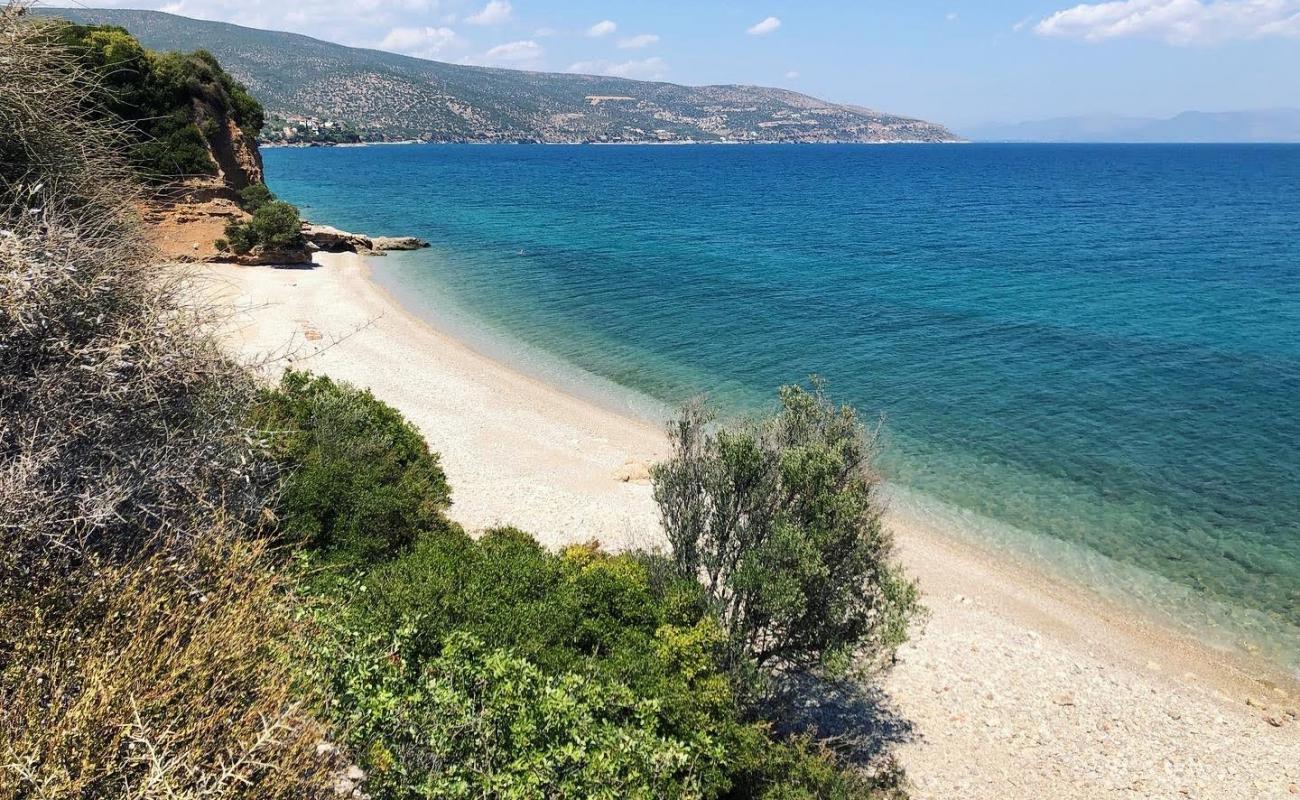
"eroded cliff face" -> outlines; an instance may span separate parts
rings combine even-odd
[[[226,258],[215,247],[216,240],[224,235],[225,226],[230,220],[244,220],[249,216],[239,206],[239,192],[248,186],[264,182],[263,163],[256,139],[247,135],[235,122],[222,113],[200,101],[195,101],[196,118],[209,121],[199,129],[213,132],[207,138],[209,154],[218,169],[213,176],[194,177],[160,189],[143,213],[154,234],[154,242],[165,257],[179,261],[210,261]]]
[[[218,177],[225,185],[236,193],[247,186],[264,182],[263,162],[255,138],[247,136],[232,120],[223,117],[215,126],[216,134],[209,139],[210,152],[219,169]]]

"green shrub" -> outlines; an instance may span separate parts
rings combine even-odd
[[[429,451],[421,434],[393,409],[375,399],[372,393],[303,372],[287,372],[278,389],[266,392],[253,411],[253,423],[266,433],[270,455],[285,467],[286,475],[276,508],[284,533],[327,558],[366,563],[377,562],[409,546],[420,532],[448,526],[444,513],[450,504],[450,490],[437,456]]]
[[[289,473],[278,508],[285,530],[306,544],[310,560],[346,560],[364,570],[327,571],[312,584],[321,599],[318,649],[311,670],[334,699],[330,709],[348,748],[370,775],[363,789],[378,800],[436,797],[710,797],[755,798],[871,797],[860,777],[802,738],[779,742],[745,702],[753,692],[735,663],[732,642],[698,583],[661,557],[641,553],[612,555],[589,543],[552,553],[517,528],[494,529],[475,539],[442,517],[448,501],[444,477],[418,435],[394,410],[355,388],[292,371],[257,407],[254,416]]]
[[[241,208],[250,213],[254,213],[267,204],[277,198],[264,183],[258,183],[247,186],[239,192]]]
[[[816,380],[811,391],[792,385],[780,390],[781,408],[773,415],[712,431],[712,413],[701,404],[690,405],[670,429],[673,458],[652,468],[654,491],[680,573],[698,578],[745,659],[772,673],[844,668],[858,655],[873,661],[888,656],[905,637],[907,620],[917,604],[915,587],[891,560],[892,541],[882,524],[877,477],[873,470],[874,440],[850,407],[832,405]]]
[[[233,220],[228,221],[225,228],[225,238],[217,241],[217,249],[242,255],[259,246],[268,249],[281,249],[302,246],[303,238],[298,209],[285,201],[270,200],[257,206],[251,218],[247,221]]]
[[[329,615],[335,640],[319,658],[323,682],[332,685],[339,722],[371,776],[365,789],[377,798],[489,796],[704,797],[868,797],[829,789],[856,785],[853,774],[839,769],[833,757],[801,741],[777,743],[764,723],[748,719],[727,664],[729,637],[701,601],[697,584],[678,578],[657,582],[652,556],[606,554],[591,546],[575,546],[553,555],[517,529],[500,529],[475,540],[455,529],[424,535],[411,550],[361,578],[338,578],[333,590],[347,610]]]
[[[261,205],[254,213],[250,224],[257,237],[258,243],[264,247],[277,249],[296,246],[302,243],[301,223],[298,208],[284,201],[274,200]]]

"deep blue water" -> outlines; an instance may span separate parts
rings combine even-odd
[[[735,410],[770,402],[775,387],[815,372],[827,378],[833,394],[887,420],[886,468],[905,505],[960,521],[976,535],[1014,542],[1071,565],[1078,574],[1215,624],[1293,664],[1300,664],[1300,146],[939,146],[587,147],[414,145],[350,149],[273,150],[265,153],[271,187],[316,219],[365,232],[418,235],[435,243],[433,249],[380,263],[378,276],[418,310],[452,320],[485,340],[522,342],[564,364],[670,403],[703,390]]]

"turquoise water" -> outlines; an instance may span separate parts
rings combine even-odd
[[[1038,554],[1075,574],[1295,665],[1300,665],[1300,146],[953,146],[589,147],[413,145],[351,149],[272,150],[265,155],[272,188],[316,219],[369,233],[418,235],[434,243],[430,250],[380,261],[376,274],[414,308],[523,360],[544,360],[569,376],[592,376],[668,404],[703,390],[736,411],[770,403],[775,387],[814,372],[826,376],[835,395],[887,420],[886,466],[902,507],[961,526],[974,536]]]

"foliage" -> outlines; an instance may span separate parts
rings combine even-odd
[[[552,554],[514,528],[489,531],[478,542],[454,528],[422,536],[413,549],[361,578],[339,578],[333,592],[348,608],[325,615],[322,624],[333,631],[333,642],[319,654],[317,667],[336,698],[334,712],[370,774],[365,790],[380,798],[515,796],[648,797],[848,797],[860,779],[805,741],[776,742],[763,722],[749,719],[727,666],[727,636],[700,601],[698,585],[674,576],[663,582],[653,557],[640,554],[612,556],[588,544]]]
[[[264,183],[256,183],[246,187],[239,192],[241,207],[251,214],[256,212],[267,204],[277,198]]]
[[[211,53],[201,50],[189,54],[148,52],[124,27],[59,23],[57,30],[58,42],[78,59],[79,66],[98,77],[100,90],[86,100],[89,106],[102,114],[128,122],[132,132],[131,160],[148,177],[164,180],[187,176],[215,174],[217,167],[209,153],[209,142],[231,121],[247,136],[254,138],[263,125],[264,113],[260,104],[222,68]]]
[[[384,559],[414,542],[418,532],[447,526],[444,513],[450,503],[450,490],[436,454],[431,453],[419,432],[390,407],[376,400],[371,393],[307,373],[287,371],[277,390],[264,392],[252,413],[252,423],[266,435],[270,457],[288,470],[276,506],[284,535],[330,558],[369,563]]]
[[[812,390],[790,385],[780,391],[781,407],[775,414],[712,431],[712,413],[701,404],[691,404],[670,427],[673,457],[652,470],[655,494],[680,572],[700,579],[713,608],[727,627],[737,648],[761,668],[775,673],[846,667],[853,656],[886,657],[905,635],[907,619],[916,606],[916,589],[891,561],[891,538],[882,526],[877,477],[872,468],[875,437],[858,422],[853,408],[833,405],[815,380]]]
[[[348,571],[328,569],[312,583],[326,600],[316,619],[327,634],[319,643],[313,670],[334,699],[330,710],[369,776],[364,790],[378,798],[513,796],[870,797],[866,780],[802,738],[779,742],[744,702],[753,693],[733,661],[730,641],[697,582],[661,557],[641,553],[609,555],[591,543],[551,553],[522,531],[501,527],[474,539],[442,516],[447,504],[446,481],[415,430],[371,394],[303,373],[292,372],[256,406],[253,416],[276,457],[288,470],[278,510],[284,529],[306,542],[308,563],[347,561]]]
[[[225,228],[225,237],[216,243],[219,250],[232,252],[242,256],[257,247],[272,250],[302,246],[303,238],[298,209],[289,203],[278,200],[268,200],[259,204],[259,195],[254,193],[252,201],[256,208],[250,220],[229,220]]]

